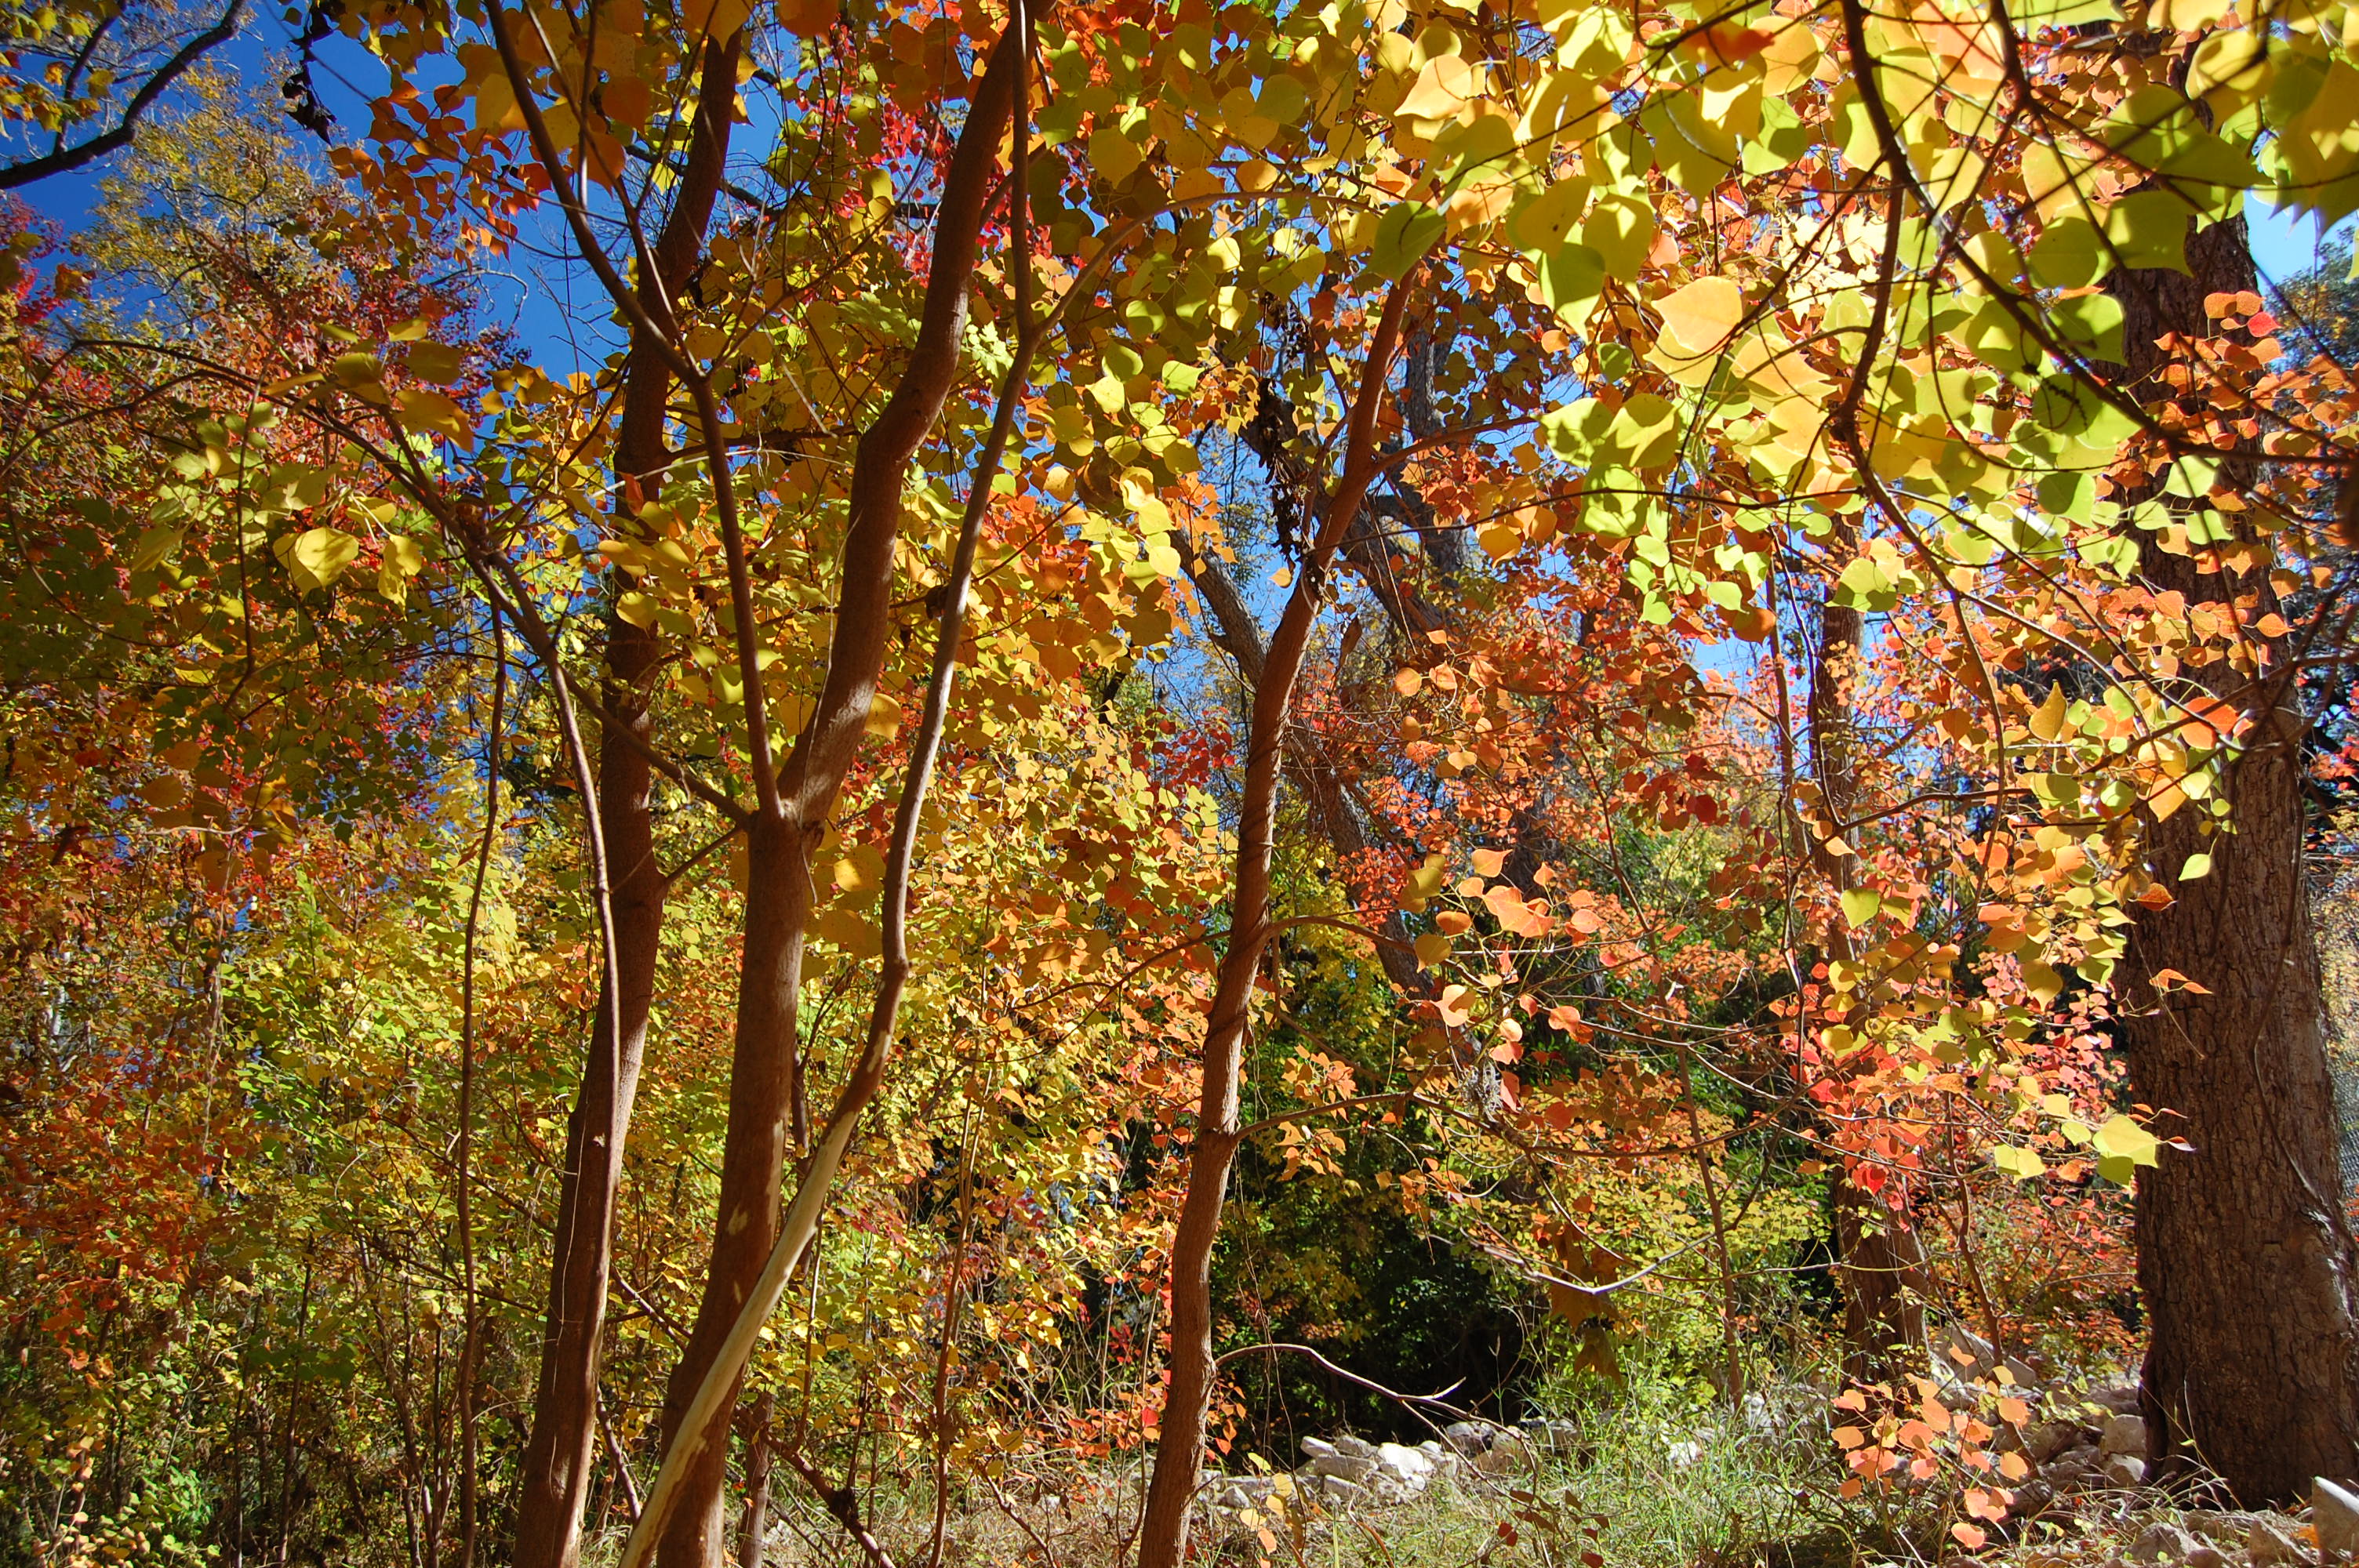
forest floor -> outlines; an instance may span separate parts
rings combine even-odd
[[[2009,1519],[1984,1529],[1962,1512],[1962,1487],[1948,1477],[1843,1496],[1846,1476],[1823,1388],[1800,1382],[1749,1397],[1741,1410],[1699,1405],[1683,1390],[1640,1389],[1580,1416],[1473,1433],[1464,1424],[1440,1428],[1422,1444],[1365,1443],[1345,1434],[1301,1442],[1299,1469],[1251,1454],[1206,1479],[1193,1538],[1200,1562],[1266,1568],[2264,1568],[2318,1560],[2308,1515],[2204,1509],[2202,1493],[2147,1487],[2120,1451],[2137,1437],[2121,1384],[2057,1400],[1998,1447],[2023,1454],[2030,1474],[2015,1479]],[[1100,1467],[1016,1467],[936,1518],[929,1497],[875,1487],[867,1525],[900,1568],[936,1562],[957,1568],[1115,1568],[1128,1560],[1146,1467],[1138,1459]],[[766,1557],[771,1568],[850,1568],[862,1559],[834,1521],[806,1498],[778,1495]],[[1431,1473],[1412,1485],[1420,1454]],[[1471,1461],[1452,1454],[1484,1445]]]

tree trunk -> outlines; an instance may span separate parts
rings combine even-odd
[[[578,1559],[582,1517],[595,1444],[600,1345],[609,1279],[613,1219],[624,1152],[644,1050],[661,939],[666,884],[654,858],[648,763],[617,733],[618,724],[601,736],[599,802],[612,866],[617,996],[610,1000],[603,992],[568,1133],[558,1208],[543,1343],[529,1435],[522,1456],[516,1546],[517,1568],[571,1568]],[[607,701],[614,719],[645,733],[648,725],[638,685],[659,657],[653,635],[616,619],[608,645]]]
[[[1353,416],[1343,470],[1321,508],[1319,532],[1266,648],[1256,687],[1248,737],[1229,930],[1206,1030],[1196,1133],[1190,1155],[1189,1179],[1170,1260],[1169,1376],[1141,1530],[1138,1568],[1177,1568],[1183,1557],[1216,1368],[1210,1271],[1239,1137],[1239,1073],[1261,955],[1270,936],[1269,895],[1278,786],[1294,690],[1336,549],[1356,517],[1375,471],[1375,427],[1410,287],[1407,280],[1393,286],[1376,329]]]
[[[737,1568],[763,1568],[769,1502],[769,1483],[773,1462],[769,1433],[775,1411],[775,1396],[766,1392],[756,1403],[749,1422],[745,1499],[737,1553]]]
[[[715,1357],[772,1246],[784,1172],[794,1150],[791,1130],[796,1048],[794,1000],[799,982],[812,892],[801,829],[774,818],[757,818],[748,830],[748,886],[727,1120],[720,1179],[720,1213],[710,1258],[706,1286],[687,1346],[668,1384],[663,1420],[664,1446],[669,1454],[689,1403]],[[728,1446],[724,1438],[699,1449],[680,1484],[680,1498],[666,1524],[661,1559],[667,1564],[719,1564],[729,1538],[724,1498]]]
[[[2359,1467],[2359,1332],[2354,1332],[2354,1241],[2342,1209],[2332,1088],[2324,1052],[2326,1023],[2304,866],[2303,722],[2280,637],[2256,683],[2223,664],[2196,676],[2209,692],[2236,704],[2253,723],[2224,785],[2235,831],[2199,838],[2202,809],[2190,804],[2151,828],[2147,856],[2176,903],[2136,918],[2123,974],[2117,1036],[2126,1054],[2136,1098],[2165,1112],[2163,1131],[2192,1145],[2191,1154],[2164,1149],[2158,1166],[2139,1172],[2135,1206],[2139,1281],[2150,1337],[2142,1382],[2152,1457],[2167,1469],[2208,1465],[2247,1507],[2306,1497],[2313,1476],[2349,1476]],[[2127,390],[2151,402],[2169,392],[2152,374],[2173,358],[2156,345],[2165,333],[2208,334],[2203,297],[2257,286],[2240,217],[2190,235],[2190,274],[2128,268],[2110,285],[2124,308]],[[2244,624],[2277,606],[2266,572],[2208,572],[2143,534],[2139,569],[2152,589],[2183,593],[2191,606],[2253,596]],[[2211,992],[2155,991],[2152,978],[2175,969]],[[2199,849],[2212,855],[2208,877],[2180,881],[2178,871]]]
[[[937,209],[934,240],[919,330],[901,377],[855,449],[834,631],[815,714],[781,768],[776,808],[756,812],[748,827],[748,891],[718,1211],[707,1275],[689,1343],[667,1386],[662,1427],[668,1461],[708,1372],[714,1368],[777,1240],[782,1175],[792,1153],[799,1059],[797,1010],[812,891],[808,862],[865,736],[893,619],[892,596],[908,463],[934,425],[958,376],[969,289],[979,256],[984,211],[995,188],[997,150],[1013,115],[1019,57],[1011,27],[995,46],[970,102]],[[723,1498],[727,1453],[723,1435],[686,1455],[657,1552],[662,1568],[720,1568],[729,1541]],[[759,636],[758,627],[740,623],[740,637]]]
[[[662,663],[658,634],[609,615],[603,697],[610,720],[600,735],[598,793],[613,891],[615,994],[603,994],[571,1116],[554,1236],[548,1312],[531,1425],[521,1462],[516,1548],[516,1568],[572,1568],[578,1560],[582,1511],[597,1437],[598,1378],[616,1195],[650,1015],[668,885],[654,851],[647,685]],[[735,39],[706,46],[686,171],[655,250],[665,298],[687,281],[701,255],[728,150],[740,43]],[[636,512],[639,481],[658,482],[671,461],[663,438],[670,376],[658,348],[639,332],[632,344],[614,452],[627,512]]]
[[[1924,1342],[1923,1249],[1908,1216],[1859,1184],[1847,1162],[1838,1161],[1832,1180],[1837,1281],[1844,1300],[1845,1374],[1857,1382],[1890,1381],[1918,1355]],[[1812,762],[1829,825],[1846,837],[1859,805],[1859,769],[1853,732],[1853,694],[1863,659],[1864,617],[1859,610],[1822,600],[1819,610],[1820,637],[1806,704]],[[1834,853],[1807,825],[1813,864],[1838,896],[1854,885],[1857,856]],[[1839,523],[1831,555],[1844,561],[1859,550],[1856,528]],[[1841,959],[1855,957],[1847,926],[1838,925],[1829,931],[1828,956]]]

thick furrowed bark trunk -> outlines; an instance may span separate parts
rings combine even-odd
[[[1392,288],[1376,329],[1354,409],[1343,472],[1325,500],[1317,537],[1264,654],[1250,720],[1228,943],[1220,966],[1202,1055],[1202,1083],[1186,1193],[1170,1259],[1169,1378],[1140,1534],[1139,1568],[1177,1568],[1183,1557],[1216,1369],[1210,1271],[1239,1137],[1240,1065],[1261,955],[1269,938],[1269,897],[1278,788],[1293,694],[1335,552],[1356,517],[1374,473],[1375,427],[1410,287],[1405,280]]]
[[[2303,861],[2302,719],[2284,667],[2290,649],[2278,638],[2257,684],[2224,666],[2204,673],[2207,688],[2241,707],[2254,723],[2226,782],[2235,831],[2200,838],[2201,807],[2187,806],[2152,829],[2148,859],[2177,903],[2137,917],[2123,977],[2122,1005],[2140,1011],[2117,1024],[2136,1098],[2176,1116],[2158,1130],[2192,1144],[2192,1154],[2164,1149],[2158,1167],[2139,1172],[2136,1198],[2138,1274],[2150,1336],[2143,1383],[2152,1457],[2168,1468],[2207,1465],[2249,1507],[2306,1497],[2314,1475],[2346,1477],[2359,1468],[2359,1333],[2353,1238],[2343,1217],[2321,980]],[[2168,361],[2158,338],[2209,332],[2203,297],[2256,287],[2244,222],[2240,218],[2190,235],[2190,275],[2138,268],[2117,274],[2112,287],[2124,307],[2127,388],[2144,400],[2165,393],[2150,376]],[[2183,593],[2191,606],[2257,594],[2256,614],[2276,603],[2265,574],[2201,573],[2193,558],[2166,553],[2152,534],[2141,537],[2141,573],[2154,589]],[[2175,968],[2212,992],[2154,991],[2153,976]],[[2213,857],[2208,877],[2180,881],[2177,871],[2200,849]]]
[[[660,947],[667,883],[654,853],[646,685],[662,662],[657,634],[610,616],[603,698],[613,722],[600,739],[598,794],[613,882],[616,993],[603,996],[569,1128],[554,1240],[548,1313],[533,1416],[521,1466],[516,1551],[516,1568],[571,1568],[578,1561],[582,1512],[597,1437],[598,1379],[615,1199],[644,1051]],[[690,277],[701,253],[727,155],[739,49],[736,40],[708,46],[701,67],[700,103],[679,192],[654,247],[661,290],[644,295],[652,319],[669,319],[668,297]],[[664,440],[666,403],[672,383],[662,355],[643,330],[634,335],[616,440],[615,469],[628,481],[656,483],[670,460]]]

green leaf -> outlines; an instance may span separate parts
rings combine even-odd
[[[1880,894],[1872,889],[1852,889],[1842,892],[1841,901],[1843,915],[1847,925],[1854,928],[1863,927],[1881,912],[1882,901]]]
[[[2044,961],[2033,960],[2022,964],[2022,973],[2027,989],[2044,1005],[2052,1004],[2060,994],[2063,982],[2059,971]]]
[[[2047,1167],[2043,1160],[2033,1151],[2001,1145],[1992,1149],[1992,1162],[1996,1168],[2021,1180],[2032,1180],[2046,1173]]]
[[[1638,196],[1618,193],[1600,198],[1582,227],[1582,243],[1598,255],[1609,275],[1621,282],[1636,281],[1655,242],[1656,218],[1651,205]]]
[[[1873,557],[1860,557],[1846,567],[1830,596],[1832,602],[1841,607],[1873,612],[1890,611],[1899,601],[1897,587]]]
[[[2066,214],[2050,222],[2027,258],[2033,281],[2044,287],[2067,288],[2093,286],[2111,268],[2104,237],[2093,223],[2076,214]]]
[[[2123,266],[2189,272],[2184,248],[2191,210],[2166,190],[2145,190],[2127,195],[2115,201],[2105,214],[2105,234]]]
[[[2212,868],[2212,858],[2209,852],[2196,852],[2189,856],[2181,867],[2178,880],[2181,882],[2203,879],[2209,875]]]
[[[1545,296],[1560,319],[1576,329],[1584,327],[1602,296],[1607,271],[1603,257],[1589,244],[1569,241],[1544,257],[1540,265],[1540,282]]]
[[[1507,226],[1509,239],[1527,253],[1544,258],[1552,254],[1571,238],[1586,208],[1590,193],[1590,181],[1577,176],[1561,179],[1519,204],[1510,214]]]
[[[1384,278],[1403,277],[1443,234],[1444,222],[1440,213],[1416,202],[1404,200],[1388,207],[1379,220],[1369,260],[1370,268]]]

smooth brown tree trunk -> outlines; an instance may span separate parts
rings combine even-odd
[[[1261,955],[1270,936],[1269,901],[1278,787],[1294,691],[1336,549],[1356,517],[1375,471],[1375,427],[1410,287],[1407,280],[1393,287],[1377,326],[1355,406],[1343,469],[1321,510],[1319,533],[1268,643],[1256,686],[1248,736],[1230,921],[1201,1053],[1201,1085],[1187,1188],[1169,1260],[1169,1374],[1140,1534],[1138,1568],[1177,1568],[1183,1557],[1202,1452],[1209,1403],[1217,1374],[1210,1275],[1228,1183],[1239,1142],[1240,1071]]]
[[[773,1464],[770,1431],[775,1413],[775,1396],[766,1392],[755,1403],[749,1419],[744,1509],[740,1528],[736,1568],[763,1568],[769,1507],[769,1485]]]
[[[516,1548],[516,1568],[571,1568],[578,1561],[583,1509],[597,1441],[598,1379],[616,1194],[646,1042],[660,947],[668,881],[657,860],[653,836],[647,687],[663,660],[658,634],[609,615],[597,786],[613,890],[615,992],[603,994],[568,1131],[557,1214],[544,1336],[530,1427],[520,1466]],[[740,45],[734,39],[707,46],[701,70],[700,96],[684,176],[654,251],[663,291],[648,300],[657,319],[669,313],[660,302],[686,283],[701,256],[728,150]],[[673,382],[660,353],[640,332],[630,351],[614,458],[627,514],[634,514],[671,462],[665,442],[666,402]]]
[[[667,1454],[777,1243],[783,1175],[797,1149],[798,1002],[812,893],[809,860],[862,743],[891,627],[894,572],[909,461],[937,420],[959,373],[961,339],[1000,145],[1011,119],[1018,68],[1013,29],[999,41],[975,86],[943,186],[919,331],[901,377],[855,449],[836,617],[824,681],[810,727],[797,741],[781,772],[777,808],[756,813],[747,828],[748,892],[717,1218],[704,1285],[688,1346],[667,1384],[662,1429]],[[662,1568],[719,1568],[728,1551],[725,1442],[710,1442],[688,1456],[657,1550]]]
[[[2158,1130],[2192,1145],[2138,1173],[2135,1208],[2139,1281],[2150,1336],[2142,1381],[2152,1456],[2168,1469],[2207,1466],[2248,1507],[2306,1498],[2315,1475],[2347,1478],[2359,1469],[2359,1331],[2354,1331],[2354,1241],[2343,1215],[2323,1000],[2304,865],[2303,722],[2280,637],[2256,681],[2223,665],[2200,673],[2205,689],[2237,705],[2253,723],[2225,783],[2234,832],[2199,837],[2205,812],[2192,802],[2151,828],[2148,861],[2176,903],[2137,917],[2124,969],[2117,1036],[2127,1055],[2135,1098],[2165,1112]],[[2205,295],[2257,287],[2241,217],[2190,235],[2190,274],[2129,268],[2111,284],[2125,310],[2125,386],[2144,401],[2166,395],[2152,374],[2173,358],[2157,344],[2165,334],[2206,335]],[[2255,595],[2244,623],[2277,607],[2266,573],[2201,572],[2193,557],[2167,553],[2152,533],[2141,536],[2140,571],[2152,589],[2183,593],[2191,606]],[[2174,969],[2210,991],[2154,990],[2152,977]],[[2199,850],[2212,855],[2209,876],[2182,881],[2178,871]]]

